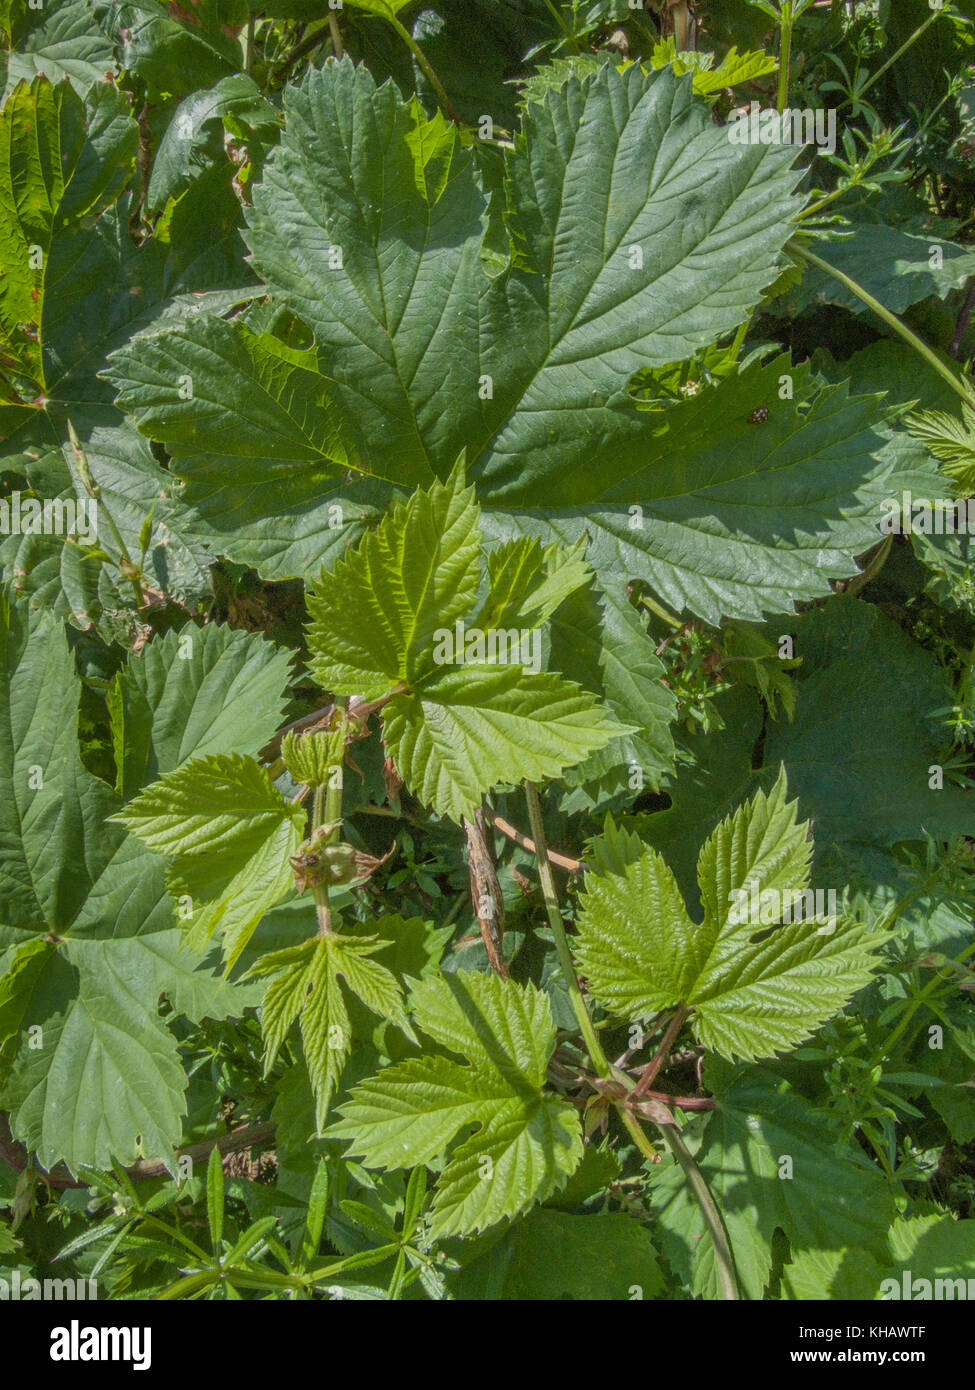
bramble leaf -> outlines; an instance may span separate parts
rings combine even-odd
[[[116,763],[120,771],[120,790],[126,799],[144,784],[176,769],[192,758],[230,749],[255,756],[282,719],[290,664],[289,655],[253,634],[211,624],[198,629],[189,628],[157,638],[131,657],[112,682],[109,699]]]
[[[716,1108],[704,1123],[695,1159],[721,1211],[735,1255],[736,1268],[744,1296],[761,1300],[771,1277],[773,1239],[777,1227],[786,1234],[793,1251],[855,1249],[866,1257],[882,1260],[887,1252],[887,1233],[896,1211],[884,1177],[854,1144],[840,1144],[825,1123],[824,1113],[769,1070],[709,1062],[705,1073],[708,1086],[715,1092]],[[720,1296],[711,1239],[678,1165],[670,1162],[654,1172],[653,1197],[660,1250],[695,1294],[710,1300]]]
[[[463,449],[483,503],[496,507],[589,503],[600,473],[622,450],[638,454],[649,430],[626,389],[636,370],[681,360],[743,322],[777,271],[796,202],[790,152],[755,145],[734,147],[692,95],[691,78],[606,66],[582,81],[575,78],[526,108],[521,135],[505,158],[507,193],[490,194],[473,159],[439,115],[429,122],[389,84],[378,88],[365,68],[331,61],[285,94],[285,129],[247,213],[254,264],[277,299],[310,328],[318,356],[317,455],[280,474],[276,507],[304,517],[313,471],[351,467],[408,487],[445,477]],[[224,424],[249,393],[240,371],[202,368],[206,346],[219,331],[199,317],[183,327],[168,349],[158,336],[115,354],[109,373],[121,403],[151,437],[167,444],[201,514],[219,517],[223,550],[233,555],[239,540],[266,573],[282,573],[283,554],[253,500],[240,497],[240,445]],[[511,240],[509,264],[491,280],[484,270],[486,225],[503,213]],[[201,405],[181,401],[172,364],[155,369],[153,359],[201,358]],[[239,325],[233,332],[247,341],[253,330]]]

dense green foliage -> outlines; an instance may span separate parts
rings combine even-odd
[[[649,0],[345,0],[0,0],[5,62],[0,162],[0,1274],[95,1281],[103,1299],[878,1299],[888,1280],[975,1279],[975,816],[975,322],[975,3]]]

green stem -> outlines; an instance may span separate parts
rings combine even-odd
[[[604,1052],[581,991],[564,926],[547,849],[538,790],[532,782],[525,780],[524,785],[532,836],[535,844],[540,882],[559,961],[576,1018],[593,1068],[600,1077],[615,1080],[630,1093],[634,1088],[634,1082],[627,1074],[614,1068]],[[672,1124],[655,1126],[680,1166],[698,1204],[711,1237],[724,1299],[734,1301],[740,1298],[730,1245],[719,1210],[695,1161]],[[657,1155],[640,1123],[626,1105],[618,1105],[617,1109],[624,1126],[641,1154],[651,1162],[656,1162]]]
[[[256,16],[250,13],[247,23],[244,69],[246,75],[250,76],[253,66],[253,62]]]
[[[866,1121],[861,1121],[859,1126],[862,1133],[873,1149],[888,1181],[892,1185],[897,1185],[898,1181],[890,1163],[885,1145],[882,1137],[877,1134],[872,1124]]]
[[[315,787],[312,816],[312,835],[324,824],[331,827],[325,840],[326,846],[336,843],[341,835],[342,803],[342,785],[340,777],[336,778],[333,773],[327,784]],[[331,910],[327,885],[323,883],[312,886],[316,909],[319,935],[330,935],[332,930]],[[336,696],[334,702],[344,721],[348,703],[347,697]]]
[[[856,95],[856,100],[861,100],[864,95],[901,57],[940,15],[940,11],[934,10],[924,22],[908,37],[900,47],[866,82]],[[844,99],[837,107],[837,112],[850,103],[855,99],[851,96]]]
[[[639,597],[642,604],[664,622],[679,631],[683,625],[680,619],[676,617],[662,605],[648,595],[644,594]]]
[[[579,52],[579,46],[572,31],[569,27],[560,11],[553,2],[553,0],[545,0],[546,6],[556,21],[570,47]]]
[[[461,122],[451,103],[450,99],[431,63],[410,32],[395,15],[389,14],[388,18],[390,23],[409,48],[433,88],[446,115],[453,123],[459,126]]]
[[[952,388],[969,406],[975,406],[975,396],[964,382],[942,363],[933,350],[897,317],[857,283],[844,273],[807,249],[791,239],[786,248],[816,267],[841,284],[864,303],[918,353]]]
[[[790,4],[788,11],[783,12],[780,34],[780,54],[777,109],[780,114],[787,108],[790,71],[793,22]]]
[[[526,780],[524,784],[532,835],[536,850],[539,875],[549,923],[552,930],[559,962],[568,988],[571,1003],[591,1060],[598,1075],[605,1078],[612,1077],[613,1069],[602,1048],[581,991],[564,928],[543,826],[540,802],[537,789],[534,784]]]
[[[342,817],[342,782],[340,778],[330,780],[327,786],[325,815],[328,822],[335,823],[336,829],[334,833],[337,839],[339,832],[339,827]],[[347,719],[349,700],[347,696],[335,695],[334,701],[335,710],[345,725]]]
[[[337,15],[334,11],[329,13],[328,22],[331,41],[335,57],[339,59],[343,57],[345,50]]]
[[[899,1022],[871,1061],[871,1068],[884,1060],[907,1029],[914,1017],[927,1000],[946,979],[941,970],[937,970],[929,982],[911,1002]],[[962,963],[975,952],[975,943],[963,950],[956,959],[958,963]]]

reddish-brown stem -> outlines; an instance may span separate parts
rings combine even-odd
[[[677,1010],[667,1027],[655,1054],[644,1070],[628,1100],[635,1100],[647,1093],[650,1085],[664,1065],[674,1041],[690,1010],[683,1003]]]
[[[498,831],[532,854],[537,854],[535,843],[510,823],[486,806],[484,812],[487,819]],[[548,849],[548,861],[572,873],[580,871],[583,866],[581,862]]]
[[[269,1121],[245,1126],[227,1135],[185,1147],[177,1152],[176,1158],[188,1157],[195,1163],[208,1157],[212,1150],[217,1149],[224,1158],[274,1138],[276,1125]],[[22,1172],[31,1167],[30,1156],[24,1146],[12,1138],[6,1113],[0,1112],[0,1159],[16,1171]],[[49,1173],[36,1166],[35,1171],[48,1188],[58,1190],[87,1188],[89,1184],[73,1177],[60,1165]],[[139,1181],[172,1176],[162,1160],[141,1160],[123,1170],[132,1181]]]

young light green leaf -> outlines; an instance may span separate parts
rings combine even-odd
[[[458,821],[471,815],[485,794],[498,783],[550,779],[628,729],[610,718],[591,695],[553,673],[528,674],[521,666],[465,665],[447,669],[414,692],[394,696],[384,710],[384,736],[392,758],[411,791],[438,813]]]
[[[949,413],[937,411],[920,412],[909,417],[906,423],[909,433],[924,444],[941,464],[942,471],[955,482],[957,494],[966,498],[975,492],[975,411],[964,400],[961,404],[961,419]]]
[[[464,1063],[431,1055],[397,1064],[357,1086],[328,1135],[352,1140],[351,1150],[373,1168],[411,1168],[421,1163],[434,1165],[459,1131],[476,1125],[475,1132],[453,1148],[437,1186],[431,1214],[431,1232],[436,1236],[469,1233],[522,1213],[563,1185],[582,1156],[581,1132],[573,1106],[543,1091],[547,1064],[556,1041],[549,1002],[534,986],[522,986],[488,975],[469,972],[423,981],[411,997],[417,1025],[445,1049],[466,1059]]]
[[[316,1104],[316,1127],[320,1133],[326,1120],[330,1102],[351,1049],[352,1029],[339,978],[370,1011],[393,1022],[411,1038],[415,1037],[405,1011],[401,986],[390,970],[368,957],[388,944],[371,937],[334,935],[320,936],[261,958],[249,972],[252,977],[274,976],[267,988],[262,1007],[262,1027],[265,1043],[264,1075],[268,1075],[294,1021],[300,1019],[304,1052]]]
[[[279,826],[287,821],[303,829],[305,814],[300,807],[289,804],[272,783],[266,771],[253,759],[239,754],[212,754],[186,762],[154,783],[134,798],[116,818],[153,850],[168,857],[210,854],[218,871],[224,861],[217,856],[232,854],[236,863],[258,851]]]
[[[523,537],[503,543],[487,555],[490,590],[470,626],[482,629],[514,627],[531,630],[546,622],[569,595],[591,580],[592,572],[584,557],[586,540],[582,536],[570,550],[553,543],[544,547],[533,537]]]
[[[211,754],[182,764],[135,797],[116,818],[155,851],[173,860],[166,882],[170,892],[180,903],[180,914],[190,947],[202,952],[218,928],[228,971],[235,962],[263,917],[294,884],[289,861],[297,852],[305,832],[306,814],[300,805],[287,802],[274,786],[268,774],[254,759],[240,755]]]
[[[399,683],[415,684],[434,670],[434,632],[449,627],[472,608],[480,578],[479,510],[474,500],[474,489],[465,485],[462,468],[457,467],[446,484],[435,484],[427,491],[416,491],[407,503],[396,506],[373,533],[367,533],[358,547],[341,558],[331,572],[321,576],[308,600],[311,619],[308,637],[312,672],[323,688],[377,699]]]
[[[704,909],[703,923],[692,921],[671,871],[659,854],[648,846],[638,860],[629,859],[622,873],[588,874],[575,953],[595,995],[620,1018],[639,1018],[681,1003],[693,1009],[693,1027],[699,1040],[725,1057],[755,1059],[792,1048],[840,1010],[878,967],[874,954],[884,938],[865,926],[819,916],[810,909],[809,870],[812,848],[806,823],[797,823],[797,802],[788,803],[783,772],[768,795],[761,791],[718,826],[699,854],[698,877]]]

